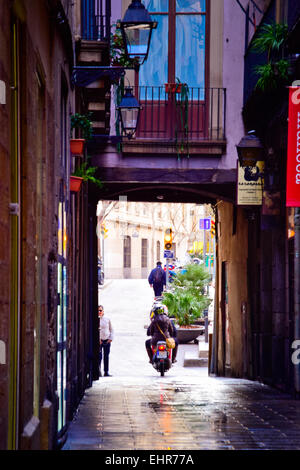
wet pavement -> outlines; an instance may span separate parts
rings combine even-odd
[[[152,297],[152,293],[145,280],[112,281],[100,293],[101,302],[105,307],[105,314],[111,318],[115,331],[115,337],[111,349],[110,372],[113,377],[102,377],[87,390],[68,431],[68,438],[62,450],[233,450],[300,450],[300,403],[289,396],[260,383],[239,379],[208,377],[207,367],[183,367],[183,360],[185,351],[197,353],[197,344],[179,345],[178,362],[161,378],[148,362],[144,344],[146,338],[144,326],[148,323]]]

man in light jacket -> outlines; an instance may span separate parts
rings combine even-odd
[[[99,326],[99,340],[100,344],[99,365],[99,370],[100,376],[102,376],[101,372],[101,368],[102,356],[104,356],[104,376],[110,376],[109,371],[109,359],[110,349],[111,343],[113,339],[113,330],[111,322],[108,317],[104,317],[104,308],[101,304],[98,308]]]

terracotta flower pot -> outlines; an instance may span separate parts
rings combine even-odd
[[[83,155],[83,151],[84,147],[85,139],[70,139],[70,149],[72,154],[75,155]]]
[[[182,84],[183,83],[165,83],[165,92],[168,93],[179,93],[181,92]]]
[[[81,188],[81,183],[82,185],[83,178],[75,176],[70,176],[70,191],[73,192],[79,192]]]

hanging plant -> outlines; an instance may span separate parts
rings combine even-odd
[[[259,78],[255,87],[265,92],[270,91],[276,90],[280,84],[284,84],[286,82],[289,75],[289,62],[283,59],[273,63],[269,63],[261,65],[257,65],[254,69]]]
[[[256,52],[261,53],[267,53],[267,63],[255,66],[254,71],[259,77],[255,87],[263,92],[270,91],[274,91],[280,86],[286,83],[289,77],[290,71],[289,69],[290,65],[288,60],[284,59],[283,54],[283,47],[288,35],[288,28],[286,24],[270,23],[272,24],[264,24],[260,29],[258,36],[253,41],[251,49]]]
[[[180,128],[178,129],[176,124],[175,135],[178,159],[180,159],[180,155],[184,152],[185,148],[187,152],[187,156],[189,159],[189,141],[188,136],[189,138],[188,116],[189,98],[189,88],[187,84],[180,81],[178,77],[176,77],[176,84],[178,88],[180,85],[180,94],[178,98],[176,96],[176,106],[178,107],[180,120]],[[178,142],[178,135],[180,132],[180,142]]]

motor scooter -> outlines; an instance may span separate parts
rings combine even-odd
[[[156,347],[152,346],[153,355],[152,364],[155,369],[159,372],[160,372],[161,376],[164,376],[165,372],[166,371],[170,369],[172,365],[172,350],[169,348],[167,348],[166,341],[158,341]]]
[[[155,369],[160,372],[161,376],[164,376],[165,371],[169,370],[172,365],[172,349],[168,348],[165,340],[161,340],[157,342],[157,346],[151,346],[153,354],[152,360],[152,364]],[[161,303],[162,297],[160,296],[154,298],[154,302],[151,309],[150,314],[150,320],[152,321],[154,313],[155,306],[162,306],[167,314],[166,307]]]

